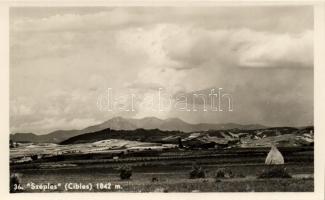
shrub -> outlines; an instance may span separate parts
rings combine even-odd
[[[233,178],[234,176],[233,172],[229,169],[225,168],[221,168],[219,169],[218,169],[216,173],[215,178]]]
[[[118,168],[118,169],[120,173],[120,176],[121,180],[126,180],[130,179],[130,178],[132,175],[132,168],[129,166],[124,165]]]
[[[60,154],[58,155],[56,155],[55,158],[56,161],[64,161],[65,159],[64,155]]]
[[[245,178],[245,175],[241,174],[240,172],[239,174],[235,174],[235,177],[238,178]]]
[[[192,170],[190,172],[190,179],[201,178],[205,178],[206,176],[205,172],[202,168],[202,167],[196,164],[195,163],[192,167]]]
[[[10,148],[14,148],[15,146],[14,142],[12,141],[14,140],[10,140],[10,142],[9,140]]]
[[[184,148],[184,146],[183,146],[181,138],[179,136],[178,141],[178,148]]]
[[[33,161],[38,160],[38,155],[34,154],[36,155],[32,155],[31,158]]]
[[[158,182],[158,178],[156,177],[152,177],[151,183],[152,182]]]
[[[17,186],[21,184],[21,179],[19,174],[15,173],[14,172],[11,176],[10,174],[10,193],[15,193],[19,191],[15,189],[18,187]]]
[[[217,178],[215,178],[215,183],[217,183],[221,182],[221,180]]]
[[[261,173],[256,176],[259,178],[292,178],[292,177],[287,171],[285,167],[281,166],[269,166],[268,168],[264,169]]]

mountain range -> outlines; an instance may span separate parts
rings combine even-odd
[[[241,125],[242,124],[230,123],[220,124],[204,123],[194,124],[188,123],[178,118],[169,118],[164,120],[154,117],[147,117],[139,119],[115,117],[102,123],[96,125],[90,126],[80,130],[58,130],[47,134],[41,135],[37,135],[33,133],[16,133],[10,135],[10,139],[17,142],[24,142],[47,143],[59,143],[69,138],[87,133],[97,132],[109,128],[113,130],[129,130],[144,129],[148,130],[153,129],[158,129],[164,131],[179,131],[188,133],[193,132],[213,130],[228,130],[233,129],[252,130],[266,128],[265,126],[257,124]]]

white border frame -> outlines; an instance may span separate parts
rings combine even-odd
[[[288,0],[284,2],[280,0],[272,1],[234,1],[230,0],[222,1],[213,0],[203,1],[195,1],[191,0],[187,1],[182,0],[170,1],[133,1],[129,0],[115,1],[110,0],[106,1],[91,1],[87,0],[71,1],[59,0],[53,1],[34,1],[30,0],[12,1],[0,1],[0,89],[1,93],[0,104],[0,148],[1,152],[0,161],[0,175],[1,179],[0,190],[1,199],[22,199],[26,200],[39,198],[44,199],[79,199],[122,199],[126,198],[131,199],[188,199],[188,200],[205,198],[210,199],[235,199],[239,200],[244,199],[267,200],[271,199],[278,200],[282,199],[303,200],[312,199],[319,200],[325,200],[324,191],[324,161],[325,155],[324,151],[325,135],[325,125],[321,122],[325,112],[325,107],[323,103],[325,100],[325,91],[322,87],[325,83],[325,3],[324,1],[306,1]],[[315,156],[314,192],[280,192],[250,193],[246,192],[226,193],[166,193],[161,194],[149,193],[50,193],[33,193],[9,194],[9,150],[8,146],[9,136],[9,7],[14,6],[41,6],[43,7],[60,6],[64,7],[69,6],[164,6],[232,6],[234,5],[238,6],[255,5],[263,5],[261,6],[277,5],[281,6],[286,5],[314,5],[314,111],[315,141]]]

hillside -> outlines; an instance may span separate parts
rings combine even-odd
[[[265,147],[274,144],[278,146],[308,146],[313,145],[314,140],[313,127],[298,128],[286,127],[278,127],[276,128],[271,128],[252,130],[230,129],[232,130],[212,130],[192,133],[188,133],[177,131],[164,131],[157,129],[148,130],[144,129],[128,130],[117,130],[107,129],[96,132],[79,135],[68,139],[60,143],[63,145],[71,144],[90,143],[103,140],[116,139],[145,142],[169,144],[180,144],[188,147],[207,148],[213,148],[218,147],[222,148],[231,147]]]
[[[182,136],[184,137],[189,134],[177,131],[162,131],[158,129],[146,130],[147,129],[125,130],[119,130],[105,129],[97,132],[89,133],[88,133],[72,137],[60,143],[62,145],[69,144],[90,143],[103,140],[112,139],[118,139],[134,141],[149,142],[163,142],[163,138],[170,136]]]

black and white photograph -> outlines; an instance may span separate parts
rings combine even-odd
[[[9,193],[15,193],[150,193],[202,193],[315,192],[314,176],[315,170],[314,135],[319,134],[314,127],[314,7],[310,5],[258,5],[168,6],[10,6],[9,11],[9,135],[7,142],[9,151]]]

